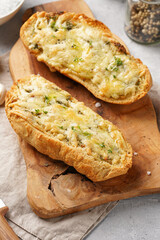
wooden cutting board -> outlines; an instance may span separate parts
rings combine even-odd
[[[156,116],[152,103],[148,95],[134,104],[127,106],[123,106],[106,103],[97,99],[87,90],[79,84],[58,73],[52,73],[45,64],[38,62],[25,48],[19,39],[12,49],[10,55],[10,62],[9,60],[11,74],[14,81],[32,73],[41,75],[47,79],[55,83],[63,89],[68,91],[77,99],[84,102],[89,107],[106,119],[110,120],[120,128],[124,134],[126,138],[138,155],[133,157],[133,167],[129,170],[127,174],[101,183],[94,183],[78,173],[72,168],[61,162],[52,160],[48,157],[39,153],[30,145],[20,139],[20,143],[26,164],[27,172],[27,192],[28,200],[34,212],[41,217],[46,218],[54,217],[83,210],[95,206],[108,202],[152,193],[160,192],[160,136],[157,125]],[[25,19],[34,12],[43,10],[48,11],[71,11],[84,13],[93,18],[91,11],[83,0],[70,0],[50,3],[38,6],[27,11],[23,18]],[[94,106],[97,101],[101,103],[101,107],[97,108]],[[147,176],[147,171],[151,171],[151,175]]]

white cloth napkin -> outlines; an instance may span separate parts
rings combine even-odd
[[[9,223],[17,235],[24,240],[33,240],[37,239],[46,240],[77,240],[82,239],[105,217],[116,204],[116,202],[108,203],[91,209],[61,217],[46,220],[40,218],[33,213],[27,201],[26,194],[27,187],[26,170],[25,162],[19,146],[18,140],[17,136],[11,127],[5,113],[4,103],[0,108],[0,197],[10,209],[7,214],[7,218]],[[12,84],[12,80],[9,71],[8,61],[9,53],[0,57],[0,82],[3,83],[8,90]]]

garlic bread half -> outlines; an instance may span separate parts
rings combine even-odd
[[[99,115],[86,106],[81,102],[78,101],[67,92],[62,90],[53,83],[37,75],[31,75],[14,83],[10,90],[8,92],[6,98],[6,114],[15,132],[33,146],[40,152],[54,159],[63,161],[67,164],[74,167],[79,172],[85,175],[93,181],[103,181],[126,173],[132,165],[132,149],[129,143],[127,143],[119,129],[109,121],[105,120]]]
[[[52,72],[56,70],[85,86],[96,97],[107,102],[118,104],[129,104],[143,97],[148,92],[152,85],[152,81],[150,73],[147,67],[139,60],[130,55],[126,47],[122,45],[111,31],[102,23],[96,20],[91,19],[82,14],[68,13],[55,13],[37,12],[25,22],[20,31],[20,36],[27,49],[37,57],[37,60],[46,63]]]

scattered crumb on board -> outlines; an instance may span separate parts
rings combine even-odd
[[[139,154],[136,152],[133,153],[135,157],[136,156]]]
[[[101,103],[100,102],[96,102],[95,105],[96,109],[97,108],[101,106]]]

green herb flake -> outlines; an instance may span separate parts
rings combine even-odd
[[[108,68],[107,67],[104,69],[108,71]]]
[[[43,111],[45,115],[46,113],[47,115],[48,111]]]
[[[74,132],[75,130],[74,126],[71,126],[71,128]]]
[[[60,129],[64,129],[63,126],[59,126]]]
[[[48,105],[50,101],[50,100],[48,96],[46,96],[45,95],[44,100]]]
[[[55,27],[56,22],[55,21],[51,23],[50,27],[54,29]]]
[[[101,144],[99,144],[101,148],[105,148],[105,145],[103,141]]]
[[[110,149],[108,149],[108,153],[112,153],[112,150]]]
[[[35,113],[36,115],[40,115],[41,114],[39,109],[35,109]]]
[[[49,100],[48,96],[45,96],[45,101],[48,100]]]
[[[93,136],[92,135],[91,133],[87,132],[83,132],[83,135],[89,137]]]
[[[56,21],[53,21],[50,25],[50,26],[54,31],[58,31],[58,27],[54,26],[56,25]]]
[[[74,62],[83,61],[83,58],[81,58],[75,57]]]
[[[113,75],[114,78],[116,78],[116,75]]]
[[[74,62],[78,62],[78,58],[76,57],[75,56]]]
[[[117,66],[119,66],[123,65],[123,63],[121,59],[122,58],[116,58],[115,56],[115,61]]]

